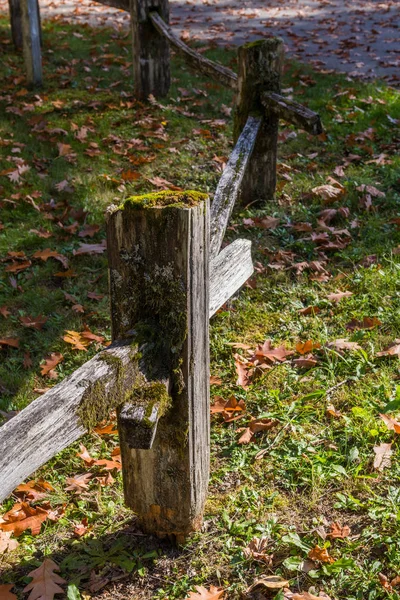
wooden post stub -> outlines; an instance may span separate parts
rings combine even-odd
[[[154,371],[154,377],[157,382],[160,362],[169,369],[171,386],[170,403],[162,409],[152,449],[138,450],[129,446],[129,432],[124,431],[126,415],[119,422],[125,501],[137,514],[144,530],[152,534],[182,542],[190,532],[200,528],[207,492],[209,472],[209,339],[208,334],[209,312],[209,209],[207,196],[194,192],[162,192],[129,199],[120,207],[111,212],[107,222],[112,326],[113,339],[122,338],[134,328],[138,340],[146,342],[150,350],[146,354],[146,372]],[[150,376],[142,394],[152,393]],[[155,393],[154,402],[160,400]]]
[[[168,40],[156,30],[149,17],[150,12],[157,12],[168,25],[169,21],[169,0],[130,0],[131,21],[133,48],[134,82],[134,91],[137,98],[146,100],[150,94],[159,97],[167,96],[170,86],[170,52]]]
[[[10,22],[12,39],[15,49],[22,49],[22,17],[20,0],[9,0],[9,6]]]
[[[263,115],[265,110],[261,103],[261,92],[280,92],[280,81],[284,55],[284,46],[281,38],[271,38],[246,44],[238,48],[238,67],[239,71],[238,88],[234,119],[234,141],[237,140],[247,121],[249,115]],[[246,204],[273,199],[276,185],[276,166],[278,129],[279,117],[271,112],[263,120],[241,189],[241,203]]]
[[[40,22],[39,8],[37,0],[21,0],[22,28],[22,34],[23,50],[27,79],[28,86],[33,87],[42,85],[42,68],[41,45]]]

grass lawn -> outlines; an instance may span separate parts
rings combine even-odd
[[[28,528],[18,537],[19,547],[0,553],[1,583],[13,585],[12,592],[22,599],[31,572],[48,556],[58,564],[69,598],[185,599],[196,585],[223,587],[227,599],[237,600],[259,578],[275,574],[287,580],[297,599],[327,596],[350,600],[400,598],[395,578],[400,575],[400,451],[397,437],[400,427],[399,339],[400,335],[400,100],[398,92],[381,82],[362,83],[331,73],[318,73],[300,65],[288,65],[284,79],[285,92],[321,114],[326,133],[315,138],[281,123],[277,198],[266,206],[237,209],[226,237],[252,239],[256,273],[249,284],[211,320],[212,396],[221,405],[232,397],[246,406],[242,418],[226,423],[223,412],[212,414],[212,473],[204,526],[181,550],[142,534],[132,515],[123,505],[121,474],[117,467],[109,471],[82,458],[79,442],[62,452],[31,477],[48,483],[44,498],[38,489],[16,492],[0,506],[3,515],[23,500],[50,515],[35,536]],[[231,148],[231,92],[189,70],[175,57],[170,97],[144,105],[133,98],[128,34],[51,22],[44,25],[44,89],[36,93],[25,90],[22,61],[10,46],[7,20],[0,18],[0,210],[0,414],[5,420],[94,355],[110,338],[104,218],[105,207],[128,196],[173,185],[213,193]],[[99,429],[80,440],[94,460],[117,456],[118,439],[111,428]],[[235,68],[235,51],[207,48],[204,55]],[[263,421],[249,443],[243,443],[244,430],[254,418]],[[289,592],[263,589],[257,598],[292,598]],[[91,472],[84,486],[77,486],[75,476]]]

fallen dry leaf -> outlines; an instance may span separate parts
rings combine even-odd
[[[400,434],[400,422],[395,419],[384,414],[380,414],[380,417],[384,422],[389,430],[392,430],[399,434]]]
[[[211,414],[220,413],[223,417],[225,422],[229,422],[237,419],[244,415],[246,408],[245,404],[243,400],[237,400],[233,395],[227,400],[219,396],[214,398],[214,402],[211,406]]]
[[[32,581],[24,588],[23,592],[31,591],[28,600],[53,600],[55,594],[65,594],[64,590],[59,585],[67,582],[54,572],[60,570],[57,564],[49,558],[45,558],[43,562],[40,566],[29,573],[28,576],[32,577]]]
[[[335,349],[339,351],[344,350],[360,350],[361,348],[358,343],[348,341],[347,339],[341,338],[328,343],[326,347]]]
[[[100,254],[105,252],[107,247],[106,244],[106,240],[103,240],[101,243],[97,244],[83,244],[85,243],[80,244],[80,245],[78,249],[73,251],[74,256],[77,256],[85,254]]]
[[[272,565],[272,554],[267,552],[268,548],[271,544],[269,537],[262,537],[260,538],[254,538],[246,547],[243,551],[246,558],[251,558],[255,560],[260,561],[268,565]]]
[[[393,453],[392,448],[391,450],[392,443],[382,443],[378,446],[374,446],[375,457],[373,465],[375,469],[382,472],[385,468],[389,468],[391,465],[391,456]]]
[[[0,531],[0,554],[4,554],[4,553],[12,551],[18,547],[19,545],[18,541],[14,539],[11,539],[12,532],[10,532]],[[0,599],[2,598],[1,593],[1,585],[0,588]]]
[[[88,347],[91,341],[87,338],[83,337],[81,333],[71,330],[66,330],[66,335],[63,336],[63,340],[67,343],[71,344],[74,350],[80,350],[87,351],[87,345]]]
[[[96,461],[90,455],[88,451],[84,445],[80,443],[80,452],[77,452],[77,456],[81,458],[88,466],[90,466]]]
[[[64,489],[67,491],[73,491],[77,493],[81,493],[88,488],[88,483],[92,476],[92,473],[83,473],[85,474],[78,475],[72,476],[74,477],[67,478],[66,482],[69,486]]]
[[[32,535],[36,535],[40,533],[41,525],[48,517],[48,511],[40,507],[33,507],[24,502],[13,505],[12,509],[3,515],[3,522],[0,522],[0,530],[13,533],[16,538],[27,529],[31,530]]]
[[[394,355],[400,356],[400,339],[396,339],[393,343],[390,344],[387,348],[382,351],[378,352],[376,355],[377,357],[386,356],[396,356]],[[0,339],[0,343],[1,345],[1,341]]]
[[[25,483],[21,484],[15,489],[13,493],[17,495],[22,494],[26,499],[33,500],[39,500],[45,498],[49,492],[54,491],[54,489],[51,484],[42,479],[32,480]]]
[[[267,358],[272,364],[276,362],[284,362],[288,356],[294,355],[294,352],[286,349],[284,346],[281,346],[276,348],[272,348],[271,340],[266,340],[263,345],[258,345],[258,346],[255,352],[255,358]]]
[[[341,299],[349,297],[353,295],[353,293],[348,291],[346,292],[340,292],[332,293],[327,295],[327,299],[333,302],[339,302]]]
[[[195,586],[197,592],[190,592],[187,600],[224,600],[224,590],[223,590],[212,585],[209,589],[202,586]]]
[[[313,194],[323,199],[328,204],[335,201],[340,198],[345,194],[345,189],[339,182],[335,182],[335,184],[326,184],[316,187],[311,190]]]
[[[250,442],[253,438],[255,434],[272,428],[277,424],[277,421],[275,420],[265,418],[263,419],[251,418],[251,420],[246,428],[242,428],[238,429],[238,432],[243,432],[238,441],[239,444],[246,444]]]
[[[289,585],[289,582],[279,576],[266,576],[256,580],[246,591],[246,596],[255,593],[264,593],[269,590],[279,590],[285,588]]]
[[[309,340],[305,342],[301,342],[297,343],[295,348],[297,353],[302,354],[302,355],[307,354],[313,351],[313,350],[321,348],[321,344],[317,342],[314,342],[310,340]]]
[[[235,361],[235,365],[238,377],[237,381],[236,383],[245,389],[249,386],[250,382],[249,372],[248,371],[248,367],[243,362],[243,358],[239,354],[235,354],[234,357]]]
[[[45,361],[41,366],[41,376],[48,376],[53,379],[57,377],[58,375],[54,370],[57,365],[62,362],[64,358],[62,354],[57,352],[51,354],[43,360]]]
[[[347,526],[342,526],[337,522],[333,522],[330,526],[330,531],[327,533],[326,537],[330,537],[333,539],[343,539],[349,536],[351,532],[350,528]]]
[[[308,554],[308,558],[314,561],[317,561],[325,563],[331,564],[336,561],[329,555],[327,548],[320,548],[317,544]]]
[[[298,312],[299,314],[304,316],[309,315],[315,315],[321,312],[321,310],[319,307],[315,306],[308,306],[308,307],[301,309]]]
[[[363,329],[371,329],[377,326],[382,325],[382,322],[378,318],[374,317],[364,317],[361,321],[357,319],[353,319],[346,325],[346,329],[350,330]]]
[[[42,315],[39,315],[35,317],[29,316],[24,316],[19,319],[21,323],[24,327],[33,328],[38,330],[42,330],[44,325],[47,321],[47,317],[46,317]]]
[[[19,344],[19,340],[14,338],[0,338],[0,346],[7,346],[11,347],[18,348]]]
[[[94,428],[93,431],[99,435],[117,435],[118,431],[113,423],[109,423],[111,424],[103,425],[99,425]]]
[[[0,584],[0,599],[3,600],[17,600],[17,596],[10,591],[13,588],[14,584]]]

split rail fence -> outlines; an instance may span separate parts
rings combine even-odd
[[[107,227],[111,314],[113,343],[14,417],[0,428],[0,501],[7,497],[20,482],[110,414],[111,409],[117,408],[125,500],[137,515],[144,531],[181,542],[192,531],[201,527],[209,476],[209,319],[245,282],[253,273],[250,241],[240,239],[221,249],[226,229],[235,203],[271,200],[275,194],[278,123],[281,118],[313,134],[323,132],[319,116],[308,109],[283,97],[280,88],[284,44],[279,37],[241,46],[238,51],[238,73],[206,59],[188,47],[173,33],[168,24],[168,0],[131,0],[136,95],[144,100],[150,94],[161,96],[169,92],[169,45],[182,54],[190,65],[235,90],[234,127],[235,146],[217,187],[211,207],[207,196],[198,192],[163,192],[136,197],[108,210]],[[20,0],[22,6],[34,8],[37,0]]]

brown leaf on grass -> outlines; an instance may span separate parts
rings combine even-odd
[[[99,435],[117,435],[118,431],[113,423],[110,423],[106,425],[99,425],[94,428],[93,431]]]
[[[276,425],[278,421],[271,419],[266,418],[260,419],[254,418],[252,417],[247,427],[238,429],[238,432],[243,432],[238,441],[239,444],[246,444],[250,442],[253,438],[255,434],[270,429]]]
[[[81,337],[92,342],[94,341],[99,343],[103,343],[105,338],[102,336],[100,336],[91,332],[87,329],[86,329],[80,333]]]
[[[235,361],[235,365],[238,377],[237,382],[235,382],[246,390],[250,383],[250,379],[249,375],[248,368],[243,362],[243,358],[239,354],[235,354],[234,357]]]
[[[0,346],[7,346],[15,348],[18,348],[19,344],[19,340],[14,338],[0,338]]]
[[[42,507],[33,507],[23,501],[14,505],[12,509],[3,515],[3,522],[0,523],[0,530],[13,533],[16,538],[27,529],[31,530],[32,535],[36,535],[40,533],[41,525],[48,517],[48,511],[43,509]]]
[[[346,291],[347,292],[342,292],[332,293],[327,295],[327,299],[331,301],[332,302],[338,302],[344,298],[350,297],[354,294],[352,292]]]
[[[323,199],[326,204],[332,203],[342,197],[345,193],[345,189],[338,181],[333,184],[325,184],[311,189],[312,193],[317,196]]]
[[[385,197],[385,193],[377,189],[376,187],[369,185],[362,184],[355,189],[360,192],[368,194],[373,197]]]
[[[293,351],[288,350],[283,346],[272,348],[271,340],[266,340],[263,345],[258,345],[258,346],[255,352],[255,357],[260,358],[258,357],[267,358],[271,363],[280,362],[284,362],[288,356],[295,354]]]
[[[400,576],[397,576],[390,581],[389,580],[383,573],[378,573],[378,578],[380,583],[384,588],[387,592],[391,593],[395,590],[392,589],[400,585]]]
[[[349,536],[351,532],[350,528],[347,526],[342,526],[337,522],[333,522],[330,526],[330,531],[328,532],[326,537],[330,537],[333,539],[343,539]]]
[[[90,299],[94,300],[99,301],[104,298],[104,294],[98,294],[95,292],[87,292],[87,297]]]
[[[65,592],[59,585],[67,582],[54,572],[60,570],[57,564],[49,558],[45,558],[43,562],[40,566],[29,573],[28,576],[32,577],[32,581],[24,588],[23,592],[32,592],[27,600],[52,600],[56,594],[65,594]]]
[[[62,143],[57,143],[57,147],[59,152],[59,156],[67,156],[70,152],[71,154],[72,149],[71,145]]]
[[[242,400],[237,401],[233,395],[227,400],[217,395],[214,399],[214,403],[211,407],[211,414],[215,414],[220,413],[223,417],[225,422],[229,422],[235,420],[239,418],[245,413],[246,407],[244,401]]]
[[[331,600],[330,597],[323,592],[322,593],[321,591],[319,596],[315,596],[315,595],[308,592],[306,592],[294,593],[289,590],[285,590],[284,595],[284,599],[287,600]]]
[[[330,416],[336,418],[338,418],[342,417],[342,413],[335,408],[333,404],[328,404],[326,409],[326,413]]]
[[[15,539],[11,539],[12,532],[0,531],[0,555],[15,550],[19,546],[19,542]],[[1,585],[0,588],[0,599],[2,598],[1,591]]]
[[[107,472],[107,474],[103,476],[97,476],[95,479],[102,487],[110,485],[112,485],[114,482],[115,481],[110,472]]]
[[[63,354],[56,352],[51,354],[43,360],[46,361],[41,366],[41,376],[48,376],[52,379],[57,378],[57,374],[54,370],[57,365],[64,360]]]
[[[321,312],[321,310],[319,307],[315,306],[308,306],[298,311],[299,314],[304,316],[309,315],[315,315]]]
[[[183,188],[180,187],[175,185],[167,180],[157,176],[156,176],[152,178],[148,178],[146,179],[156,187],[165,190],[182,191]]]
[[[50,491],[55,491],[51,484],[42,479],[37,480],[32,480],[25,483],[21,484],[15,489],[13,493],[17,495],[21,494],[27,499],[36,501],[42,499],[46,497]]]
[[[103,466],[105,470],[111,470],[115,469],[120,470],[122,469],[122,463],[116,460],[101,459],[99,460],[94,461],[93,465]]]
[[[7,318],[11,313],[6,306],[2,306],[1,308],[0,306],[0,314],[5,318]]]
[[[24,327],[33,328],[38,330],[42,330],[45,323],[47,322],[48,318],[42,315],[39,315],[35,317],[29,316],[24,316],[19,319],[21,323]]]
[[[65,488],[65,491],[73,491],[79,494],[88,489],[88,483],[92,476],[92,473],[83,473],[85,474],[78,475],[72,476],[74,477],[67,478],[66,482],[69,486]]]
[[[43,260],[46,263],[49,258],[53,258],[61,262],[62,266],[66,269],[68,268],[68,258],[65,256],[56,251],[54,251],[49,248],[47,248],[47,249],[35,252],[32,257],[35,258]]]
[[[71,269],[66,270],[68,271],[61,271],[54,274],[55,277],[66,278],[70,278],[78,276],[76,275],[78,274]]]
[[[92,237],[97,233],[98,233],[100,229],[99,225],[92,224],[93,225],[85,225],[85,226],[78,234],[79,237]]]
[[[195,586],[196,592],[190,592],[186,600],[224,600],[224,590],[216,587],[212,585],[209,589],[202,586]]]
[[[100,243],[96,244],[86,244],[84,243],[80,244],[80,245],[78,249],[73,251],[74,256],[77,256],[85,254],[100,254],[105,252],[107,247],[106,244],[106,240],[104,240]]]
[[[272,563],[272,559],[273,555],[271,553],[267,554],[268,547],[271,545],[269,537],[262,537],[260,538],[253,538],[249,544],[245,547],[243,551],[246,558],[248,559],[252,558],[253,559],[264,563],[270,566]]]
[[[350,330],[363,329],[371,329],[377,326],[382,325],[382,322],[378,318],[374,317],[364,317],[361,321],[356,319],[353,319],[346,325],[346,329]]]
[[[220,377],[216,376],[210,376],[210,385],[221,385],[222,383],[222,379]]]
[[[376,355],[377,357],[388,356],[396,356],[394,355],[400,356],[400,339],[396,339],[393,343],[390,344],[387,348],[382,351],[378,352]],[[1,339],[0,342],[1,344]]]
[[[313,350],[321,348],[321,344],[317,342],[314,342],[310,340],[309,340],[305,342],[299,342],[297,343],[295,348],[297,353],[301,354],[302,355],[307,354],[313,351]]]
[[[328,348],[332,348],[339,351],[346,350],[360,350],[361,348],[358,343],[348,341],[347,339],[341,338],[328,343],[327,346]]]
[[[334,560],[329,554],[327,549],[319,547],[319,545],[316,545],[308,554],[308,558],[314,561],[319,561],[319,562],[331,564],[335,562],[335,558]]]
[[[1,600],[17,600],[17,596],[9,590],[13,589],[14,584],[0,584],[0,596]]]
[[[245,591],[246,596],[257,594],[257,597],[264,597],[264,593],[270,594],[272,590],[276,591],[285,588],[289,585],[288,581],[279,576],[271,575],[273,576],[265,576],[258,579]]]
[[[89,466],[94,465],[92,464],[96,461],[90,455],[88,451],[84,445],[80,443],[80,452],[77,452],[77,456],[79,457]]]
[[[393,453],[392,448],[391,450],[392,443],[382,443],[378,446],[374,446],[375,457],[373,465],[376,470],[381,471],[391,466],[391,456]]]
[[[28,260],[26,261],[18,262],[14,262],[9,265],[5,268],[5,271],[8,272],[18,273],[30,267],[32,263],[30,263],[32,262]]]
[[[86,517],[84,517],[81,522],[76,525],[75,526],[73,530],[74,535],[78,536],[76,537],[81,537],[87,533],[87,532],[92,528],[88,526],[88,521]]]
[[[389,430],[393,430],[394,431],[398,434],[400,434],[400,422],[395,419],[384,414],[380,414],[379,416],[384,422]]]
[[[302,358],[295,359],[292,361],[294,366],[295,366],[299,368],[311,368],[315,367],[318,363],[318,360],[310,354],[310,355],[302,357]]]
[[[87,345],[88,347],[91,341],[86,338],[82,337],[81,333],[74,331],[70,330],[66,330],[66,335],[63,336],[63,340],[67,343],[72,345],[74,350],[80,350],[87,351]]]

